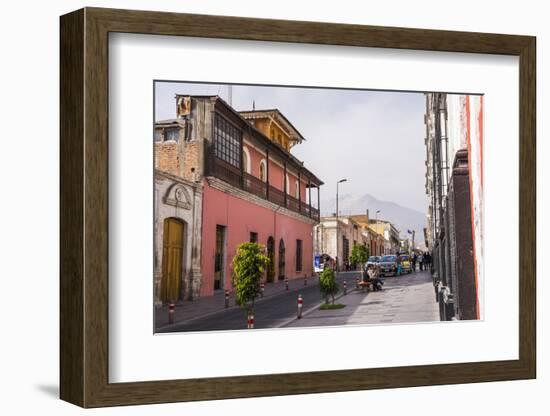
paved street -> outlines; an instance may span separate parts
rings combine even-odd
[[[247,329],[246,311],[234,305],[234,299],[230,298],[232,307],[225,309],[223,296],[216,297],[202,298],[193,302],[188,302],[176,308],[176,316],[175,323],[170,325],[167,321],[167,308],[158,308],[157,313],[157,332],[178,332]],[[302,295],[304,304],[304,311],[322,302],[319,290],[317,278],[310,279],[305,287],[302,280],[291,281],[288,293],[285,288],[284,282],[279,282],[266,285],[265,297],[258,300],[255,306],[255,328],[273,328],[287,325],[289,321],[296,317],[298,293]],[[355,286],[355,279],[359,276],[359,272],[343,272],[338,275],[337,279],[341,286],[346,279],[350,292]]]
[[[417,272],[409,275],[385,278],[384,290],[377,292],[355,291],[355,279],[359,276],[359,272],[345,272],[339,274],[337,279],[342,289],[343,280],[347,280],[348,294],[344,296],[341,290],[336,303],[346,304],[344,308],[336,310],[318,310],[322,300],[319,291],[317,278],[308,280],[308,285],[304,286],[303,281],[291,281],[289,291],[285,290],[284,282],[278,282],[266,286],[265,297],[258,300],[255,306],[255,328],[330,326],[353,324],[384,324],[414,322],[426,322],[439,321],[439,314],[437,304],[434,300],[434,294],[431,276],[428,272]],[[175,323],[159,325],[157,332],[181,332],[246,329],[246,312],[235,305],[231,298],[231,307],[226,310],[223,306],[223,297],[218,296],[199,299],[176,308],[179,313]],[[304,301],[304,315],[302,319],[296,319],[297,297],[301,293]]]
[[[346,304],[345,308],[334,310],[322,310],[316,309],[307,314],[300,320],[294,321],[286,326],[293,327],[324,326],[330,326],[350,324],[383,324],[439,321],[438,305],[435,301],[432,280],[429,272],[418,272],[409,275],[386,278],[384,287],[382,291],[365,293],[356,291],[340,298],[336,303]]]

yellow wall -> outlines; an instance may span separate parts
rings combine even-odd
[[[273,141],[281,145],[285,150],[290,151],[290,142],[289,137],[285,131],[280,128],[277,124],[273,122],[268,118],[261,119],[255,119],[254,124],[256,128]]]
[[[383,236],[384,234],[385,229],[385,225],[382,223],[375,223],[369,225],[371,229],[372,229],[379,234]]]

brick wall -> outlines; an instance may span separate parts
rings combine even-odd
[[[181,177],[190,181],[196,181],[203,174],[202,169],[202,142],[197,140],[189,141],[185,141],[184,130],[185,129],[181,128],[179,134],[177,141],[165,141],[155,142],[155,154],[154,156],[156,169]]]
[[[175,175],[179,176],[180,168],[180,163],[178,151],[176,142],[160,142],[155,144],[155,168],[169,173]]]
[[[200,165],[200,158],[201,156],[200,147],[202,143],[199,141],[195,141],[191,142],[187,142],[182,145],[182,169],[181,176],[186,179],[191,181],[195,181],[198,177],[201,172]]]

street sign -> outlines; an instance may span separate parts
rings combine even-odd
[[[314,258],[314,270],[317,274],[318,273],[322,272],[323,268],[321,261],[321,255],[315,255]]]

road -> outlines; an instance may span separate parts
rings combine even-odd
[[[303,311],[322,302],[317,279],[298,291],[286,292],[261,299],[255,304],[255,318],[254,327],[258,329],[265,328],[276,328],[286,323],[291,319],[296,317],[297,309],[297,295],[301,293],[303,300]],[[160,332],[178,332],[201,331],[230,330],[247,329],[246,311],[240,308],[229,308],[213,314],[187,322],[176,323],[167,327],[163,327]],[[337,275],[337,280],[342,288],[343,281],[346,280],[349,292],[355,287],[355,279],[360,276],[360,272],[344,272]]]

